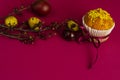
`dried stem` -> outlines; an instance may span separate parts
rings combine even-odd
[[[19,31],[26,32],[36,32],[35,30],[29,29],[25,29],[21,28],[22,26],[22,25],[18,28],[12,28],[11,30]],[[49,27],[45,27],[42,29],[40,29],[40,31],[37,32],[41,32],[48,30],[51,30],[51,28]],[[10,28],[2,24],[0,24],[0,27],[8,29],[10,29]]]
[[[3,17],[0,17],[0,20],[2,20],[9,16],[10,16],[21,13],[21,12],[26,10],[30,8],[30,6],[26,6],[28,7],[22,7],[19,9],[15,8],[14,11],[7,16]]]
[[[0,32],[0,36],[1,35],[11,38],[16,39],[18,39],[18,37],[14,35],[3,33],[5,32]]]
[[[9,16],[14,15],[21,12],[26,10],[30,8],[30,6],[26,6],[28,7],[24,7],[12,12],[12,13],[9,14]]]

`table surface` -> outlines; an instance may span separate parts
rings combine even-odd
[[[119,29],[120,25],[120,12],[118,8],[119,6],[119,0],[73,0],[75,1],[69,0],[49,0],[52,6],[52,12],[46,17],[42,17],[41,19],[47,23],[49,23],[53,21],[57,21],[59,22],[69,18],[77,20],[81,23],[81,19],[82,17],[88,10],[98,8],[100,7],[106,10],[111,14],[114,19],[116,23],[115,29],[112,32],[110,36],[109,40],[102,44],[100,48],[99,49],[99,57],[97,62],[93,67],[93,68],[89,70],[88,71],[87,66],[89,62],[89,57],[92,55],[93,58],[96,53],[96,50],[92,44],[86,43],[77,44],[76,42],[68,42],[64,40],[58,36],[56,36],[47,40],[38,40],[32,45],[27,45],[23,44],[16,40],[9,39],[5,37],[1,36],[0,39],[0,80],[120,80],[120,75],[119,77],[120,69],[120,50],[119,52],[120,39],[119,35],[120,33]],[[14,7],[19,7],[21,3],[20,0],[0,0],[0,17],[6,15],[10,12],[11,12]],[[24,19],[28,19],[31,16],[36,16],[32,13],[26,12],[22,18],[20,20]],[[31,4],[29,3],[33,0],[24,0],[23,4]]]

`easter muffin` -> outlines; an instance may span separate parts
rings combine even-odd
[[[85,14],[82,18],[82,21],[83,25],[89,33],[90,35],[91,36],[99,39],[100,42],[102,42],[106,41],[109,37],[109,35],[115,26],[115,23],[110,14],[106,11],[101,8],[96,9],[92,10],[91,10]]]

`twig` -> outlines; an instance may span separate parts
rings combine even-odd
[[[6,37],[14,39],[20,39],[18,40],[22,39],[17,36],[19,35],[12,35],[14,34],[10,35],[12,34],[7,34],[3,32],[0,32],[0,35],[6,36]]]
[[[17,9],[11,13],[9,14],[8,15],[8,16],[2,17],[0,17],[0,20],[2,20],[6,18],[6,17],[14,15],[19,13],[30,8],[30,6],[26,6],[28,7],[22,7],[24,8]]]
[[[30,8],[30,6],[26,6],[28,7],[24,7],[17,10],[16,13],[14,10],[13,12],[9,14],[9,16],[14,15],[21,12]]]

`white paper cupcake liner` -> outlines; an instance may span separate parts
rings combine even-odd
[[[115,26],[115,25],[114,23],[113,27],[107,30],[100,30],[94,29],[86,25],[86,23],[84,21],[84,15],[82,18],[83,27],[84,26],[91,36],[98,37],[103,37],[109,35],[111,33]]]

